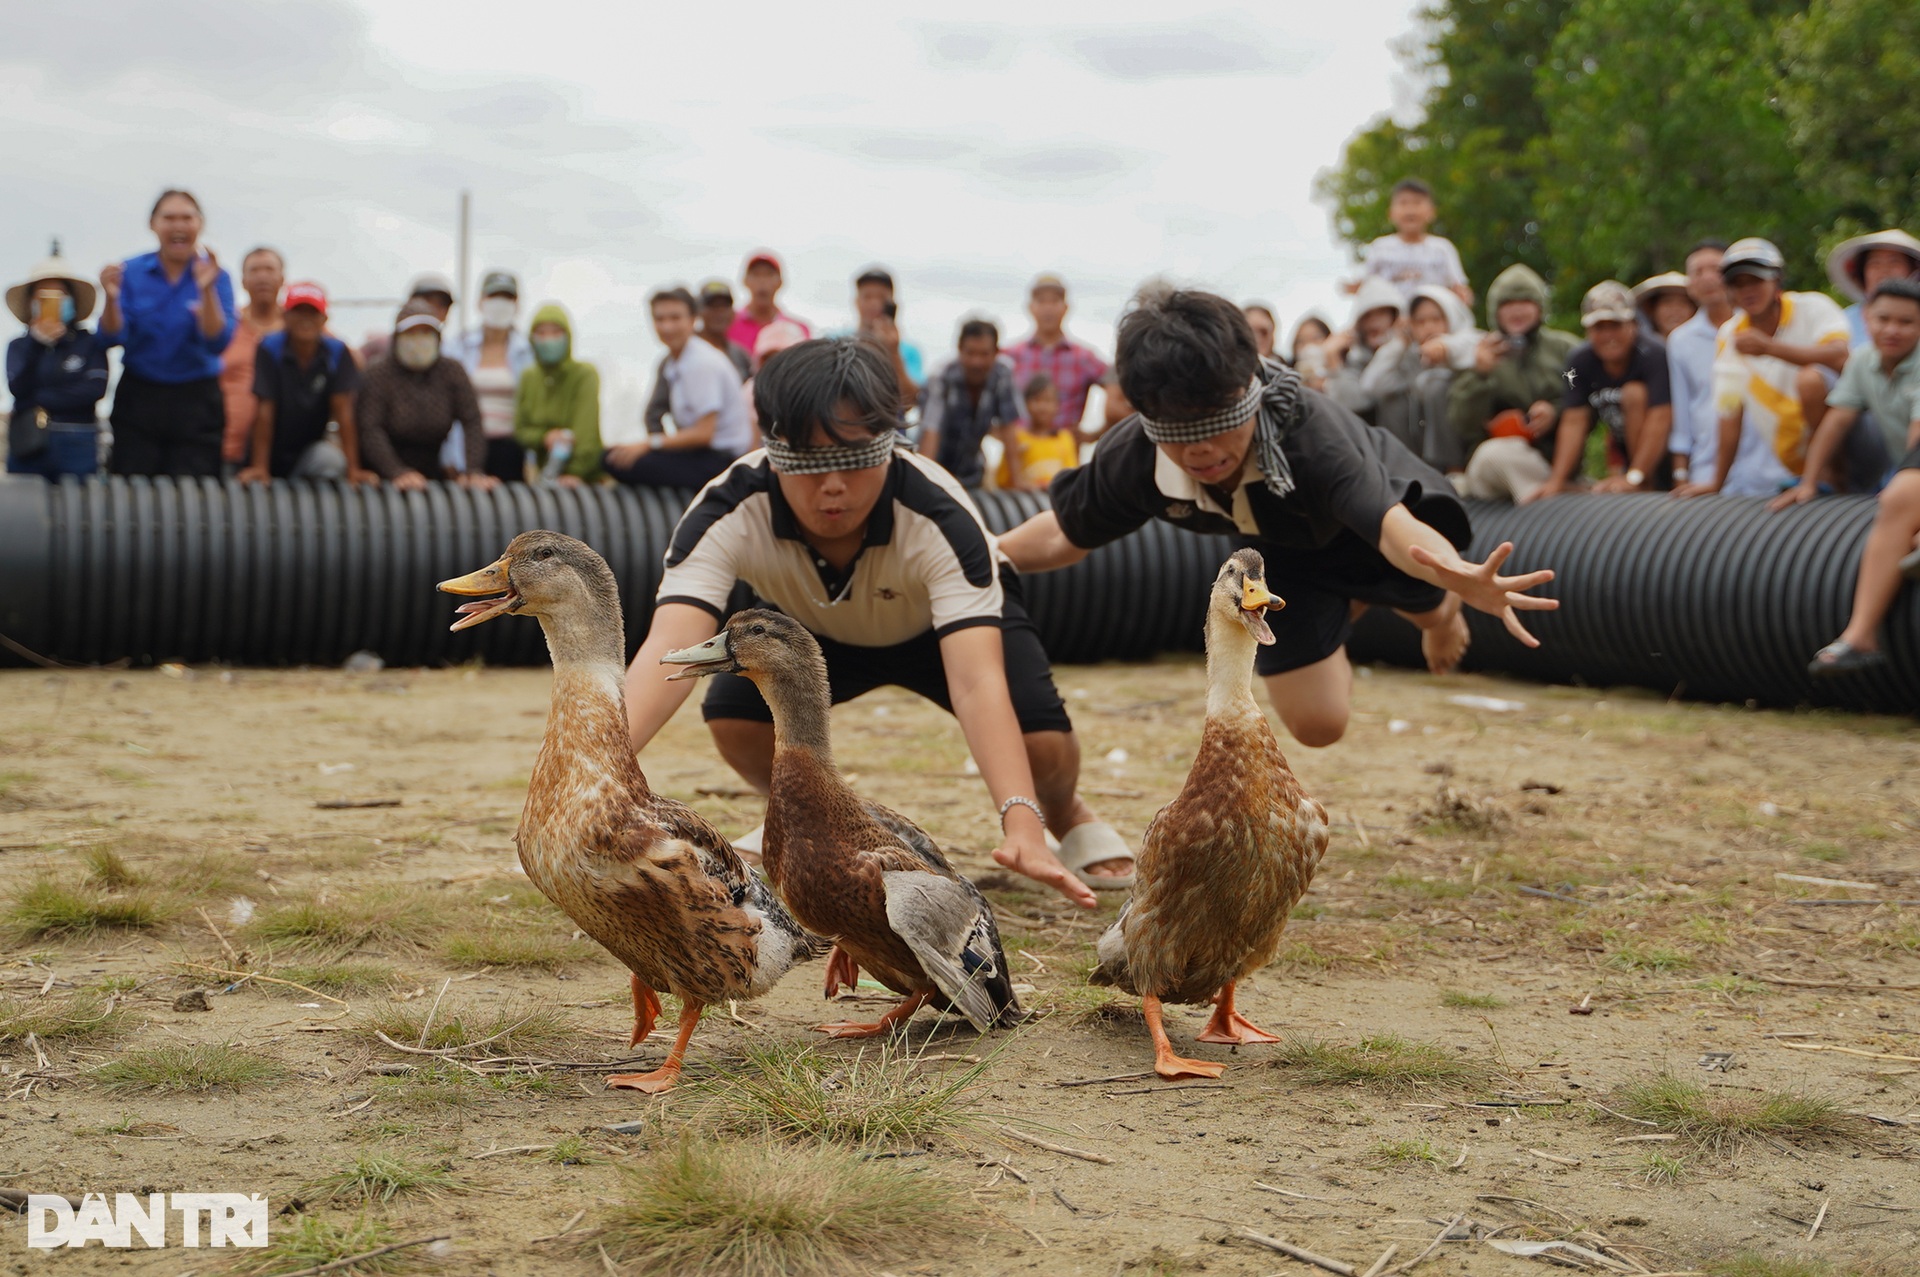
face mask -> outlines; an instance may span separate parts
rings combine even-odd
[[[433,366],[439,357],[439,342],[437,336],[430,333],[405,333],[395,339],[394,347],[396,359],[406,368],[417,371],[423,371]]]
[[[568,339],[564,337],[558,338],[534,338],[531,343],[538,360],[543,365],[551,366],[561,361],[567,353]]]
[[[479,307],[480,316],[484,327],[495,330],[506,329],[511,327],[517,311],[517,303],[513,298],[502,296],[484,298]]]
[[[64,324],[70,325],[74,322],[76,315],[75,303],[71,297],[62,298],[59,309],[60,320]]]

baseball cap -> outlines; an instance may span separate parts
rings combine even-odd
[[[1067,292],[1067,286],[1064,280],[1060,275],[1050,272],[1044,272],[1035,276],[1029,285],[1029,296],[1043,289],[1057,289],[1064,297]]]
[[[290,310],[300,306],[304,306],[314,309],[323,317],[328,313],[326,292],[319,284],[309,281],[292,283],[286,289],[282,305],[284,310]]]
[[[449,277],[437,271],[428,271],[417,274],[409,285],[408,298],[434,293],[441,293],[451,298],[457,296],[453,283]]]
[[[757,264],[766,264],[771,266],[777,271],[784,275],[784,268],[780,257],[770,249],[757,249],[747,257],[743,268],[743,272],[750,269]]]
[[[730,284],[724,280],[713,278],[705,281],[699,286],[697,293],[698,300],[703,306],[712,303],[724,303],[731,306],[734,300]]]
[[[1770,279],[1780,279],[1784,273],[1784,258],[1780,250],[1771,242],[1759,237],[1737,239],[1725,252],[1721,265],[1722,276],[1729,279],[1737,274],[1748,274]]]
[[[486,273],[481,280],[480,294],[483,298],[498,295],[510,296],[517,299],[519,292],[517,278],[510,272],[502,270],[494,270]],[[416,292],[420,291],[416,286]]]
[[[1580,314],[1583,329],[1604,322],[1632,322],[1637,318],[1632,293],[1624,284],[1614,280],[1605,280],[1589,289],[1581,301]]]

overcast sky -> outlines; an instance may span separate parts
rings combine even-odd
[[[1295,1],[1191,10],[1114,0],[1095,3],[606,5],[248,0],[97,0],[76,15],[61,5],[11,5],[0,60],[0,150],[11,191],[0,229],[6,283],[18,282],[56,234],[85,271],[154,247],[144,222],[154,194],[168,184],[192,188],[208,213],[205,241],[235,273],[244,250],[264,242],[284,251],[292,278],[315,278],[338,297],[397,297],[416,270],[454,270],[457,192],[473,192],[473,273],[504,266],[523,278],[523,308],[552,297],[574,313],[577,353],[601,366],[610,426],[635,418],[657,353],[643,302],[652,287],[717,275],[737,281],[746,251],[770,245],[789,263],[785,307],[820,328],[849,322],[851,275],[873,261],[896,273],[904,331],[937,360],[965,315],[994,317],[1009,340],[1025,332],[1024,284],[1039,269],[1061,272],[1072,286],[1069,330],[1110,353],[1113,321],[1134,286],[1155,273],[1275,304],[1285,328],[1310,306],[1343,313],[1334,286],[1352,267],[1310,185],[1353,131],[1412,92],[1390,48],[1414,23],[1412,0]],[[386,310],[340,310],[334,330],[353,340],[391,320]]]

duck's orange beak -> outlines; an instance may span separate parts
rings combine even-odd
[[[1285,606],[1284,600],[1270,593],[1262,581],[1250,578],[1243,582],[1243,597],[1241,605],[1240,620],[1261,645],[1272,645],[1276,640],[1265,619],[1265,613],[1269,610],[1277,610]]]
[[[436,588],[443,592],[459,595],[501,595],[462,605],[456,612],[463,614],[449,629],[455,632],[518,610],[521,600],[509,578],[510,559],[503,557],[482,569],[464,576],[440,582]]]

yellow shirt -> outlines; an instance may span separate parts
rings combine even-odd
[[[1017,483],[1044,489],[1060,471],[1075,467],[1078,461],[1078,442],[1072,432],[1060,429],[1049,435],[1038,435],[1022,426],[1015,429],[1012,441],[1005,451],[997,473],[996,482],[1002,488],[1011,488]]]

